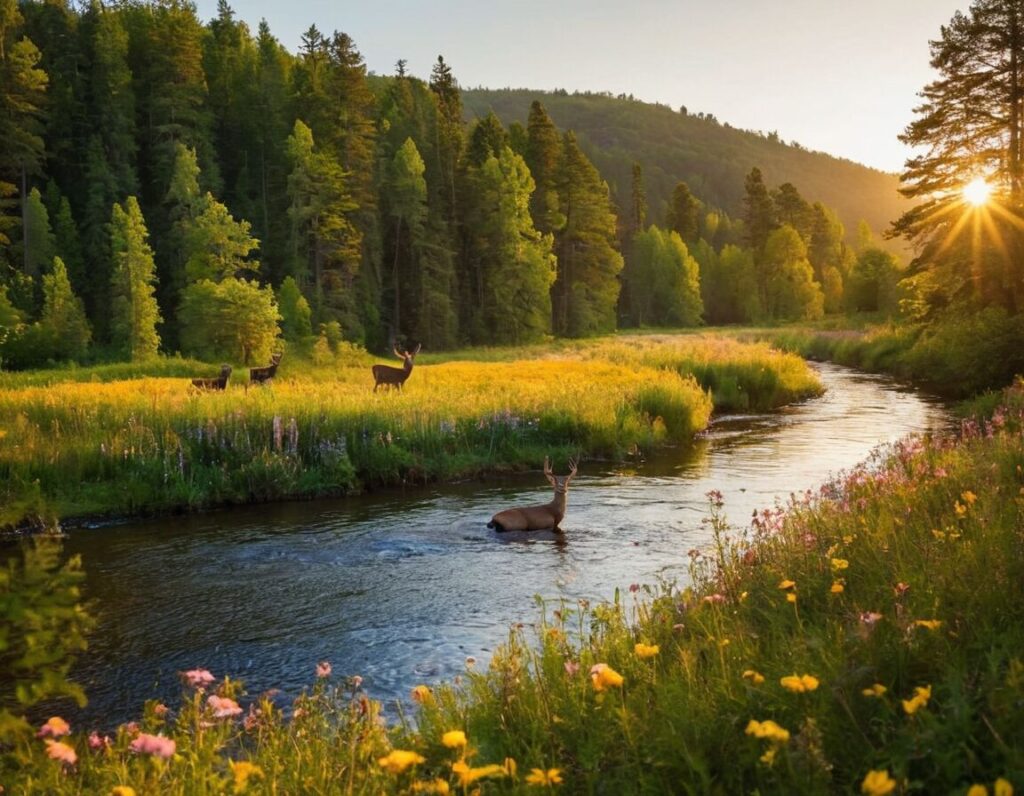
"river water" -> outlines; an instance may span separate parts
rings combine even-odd
[[[275,687],[292,696],[313,680],[316,662],[329,659],[336,675],[360,675],[370,696],[387,701],[406,697],[412,685],[454,679],[473,655],[482,666],[513,623],[537,619],[534,597],[609,600],[617,587],[687,579],[688,551],[707,542],[707,491],[721,490],[731,523],[745,526],[752,512],[822,483],[832,474],[863,461],[874,448],[910,433],[934,431],[950,425],[949,412],[939,401],[881,378],[826,364],[818,365],[826,395],[772,414],[721,417],[690,447],[664,450],[632,464],[585,461],[571,487],[562,537],[508,536],[489,531],[485,523],[498,508],[549,501],[551,491],[540,472],[506,479],[383,492],[349,499],[259,506],[73,531],[66,543],[67,553],[81,553],[87,573],[86,591],[100,622],[72,677],[84,686],[91,702],[76,720],[103,727],[140,715],[143,700],[157,697],[173,705],[180,690],[178,671],[200,667],[244,680],[251,694]]]

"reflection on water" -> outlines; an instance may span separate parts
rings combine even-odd
[[[405,696],[413,684],[454,678],[470,654],[484,662],[512,623],[535,618],[534,596],[608,599],[617,587],[686,577],[687,551],[706,540],[706,492],[718,488],[725,496],[727,513],[743,525],[755,510],[822,483],[832,473],[862,461],[874,447],[912,432],[934,430],[950,422],[942,405],[881,379],[822,364],[827,395],[776,414],[721,417],[692,447],[662,452],[639,465],[620,466],[585,461],[570,493],[563,537],[515,538],[490,531],[484,526],[495,509],[549,500],[550,490],[539,472],[513,479],[379,494],[344,500],[262,506],[73,532],[66,551],[82,554],[100,623],[75,675],[91,698],[82,720],[107,724],[138,715],[145,698],[173,699],[179,690],[177,672],[198,667],[244,679],[251,694],[274,687],[293,693],[311,681],[317,660],[331,660],[335,674],[360,674],[371,696],[386,699]]]

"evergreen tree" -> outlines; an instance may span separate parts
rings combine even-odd
[[[392,335],[407,336],[412,329],[418,311],[413,306],[412,319],[403,324],[402,309],[402,295],[410,303],[418,303],[418,296],[423,293],[420,281],[423,273],[417,273],[416,262],[422,242],[427,209],[427,189],[424,177],[425,165],[413,140],[408,138],[391,161],[385,195],[389,214],[394,223],[393,248],[390,288],[392,296]]]
[[[535,100],[531,105],[527,128],[527,140],[524,158],[534,179],[536,187],[530,201],[531,212],[536,228],[544,234],[560,232],[565,220],[560,211],[557,184],[562,153],[562,141],[557,129],[540,102]]]
[[[162,320],[155,297],[156,270],[152,251],[148,242],[148,234],[140,207],[135,197],[130,195],[123,205],[114,204],[110,226],[113,271],[111,279],[110,324],[112,342],[120,354],[132,361],[144,360],[155,356],[161,343],[155,327]]]
[[[744,215],[746,243],[757,252],[763,249],[771,232],[778,226],[775,216],[774,204],[759,169],[754,167],[745,179]]]
[[[565,224],[556,241],[558,272],[553,292],[554,314],[554,329],[557,334],[575,337],[612,331],[616,324],[615,310],[619,292],[618,274],[623,269],[623,258],[616,248],[617,240],[616,219],[609,196],[608,186],[579,148],[572,132],[564,136],[557,189]]]
[[[780,320],[813,320],[822,317],[824,310],[824,298],[820,286],[814,279],[813,270],[806,256],[806,246],[796,230],[786,224],[769,233],[763,252],[761,266],[763,277],[764,310],[769,318]]]
[[[56,251],[62,258],[66,266],[67,274],[76,294],[80,294],[88,279],[82,248],[77,226],[73,218],[69,200],[57,190],[55,183],[50,183],[47,194],[47,204],[54,224],[52,224]]]
[[[898,307],[898,285],[901,275],[900,263],[894,255],[878,247],[871,246],[860,252],[850,274],[846,296],[847,308],[853,311],[894,313]]]
[[[666,216],[666,228],[675,231],[685,243],[695,242],[699,237],[700,203],[692,194],[686,182],[679,181],[675,186]],[[710,237],[714,237],[714,230],[711,230]]]
[[[54,358],[63,360],[67,359],[79,361],[85,356],[92,335],[86,317],[83,303],[74,293],[64,264],[60,257],[54,257],[51,272],[43,276],[43,305],[40,322],[46,338],[50,341],[50,350]]]
[[[25,271],[28,276],[37,280],[44,272],[48,272],[56,253],[56,241],[51,228],[48,213],[38,189],[32,188],[28,196],[24,213],[25,225]]]
[[[437,139],[436,154],[441,181],[446,190],[441,192],[447,212],[447,218],[451,229],[457,225],[457,208],[456,179],[457,165],[461,161],[464,142],[463,115],[461,97],[458,84],[449,66],[439,54],[437,61],[433,67],[429,84],[437,102]]]
[[[795,186],[787,182],[771,192],[775,214],[775,218],[779,224],[787,224],[792,227],[798,232],[805,243],[810,243],[814,218],[811,206],[804,200]]]
[[[279,332],[278,325],[280,318],[273,292],[269,287],[262,288],[252,282],[234,278],[227,278],[220,282],[204,279],[189,285],[183,293],[179,314],[181,325],[181,339],[183,350],[204,360],[230,359],[247,365],[266,362],[269,358]]]
[[[114,174],[105,156],[101,136],[95,135],[90,138],[85,154],[86,194],[82,222],[84,255],[90,277],[82,288],[81,294],[98,337],[106,339],[110,317],[108,310],[109,289],[112,273],[112,263],[108,225],[112,206],[122,199]]]
[[[185,232],[185,246],[188,256],[185,266],[186,280],[191,283],[206,279],[215,282],[242,276],[254,276],[259,268],[259,263],[248,258],[260,243],[250,235],[251,226],[248,221],[238,221],[232,217],[226,206],[207,193],[200,204],[201,210]]]
[[[631,255],[621,277],[628,287],[631,316],[637,325],[659,325],[692,326],[700,324],[703,311],[698,263],[690,254],[685,244],[675,231],[664,231],[653,225],[633,236]]]
[[[277,293],[277,302],[281,316],[281,329],[284,340],[305,347],[312,338],[312,314],[309,304],[299,289],[298,285],[293,277],[289,276],[284,279]]]
[[[630,217],[630,231],[633,235],[645,228],[647,209],[646,191],[644,186],[642,166],[639,162],[634,162],[632,166]]]

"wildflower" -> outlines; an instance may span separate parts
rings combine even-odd
[[[859,617],[859,621],[864,625],[870,628],[874,626],[877,622],[883,618],[882,614],[874,612],[862,612]]]
[[[363,683],[363,679],[360,675],[355,675],[350,678],[350,682],[353,689],[359,689]]]
[[[757,671],[748,669],[743,672],[742,677],[744,679],[749,679],[755,685],[761,685],[765,680],[764,676]]]
[[[796,585],[795,581],[787,579],[783,579],[778,585],[779,590],[786,590],[793,589]]]
[[[910,585],[906,583],[901,581],[896,584],[893,588],[895,596],[898,598],[902,597],[910,589]]]
[[[578,673],[580,668],[580,664],[574,661],[568,660],[564,663],[565,672],[571,677],[574,676]]]
[[[808,674],[802,675],[793,675],[780,678],[780,684],[789,691],[796,693],[802,693],[814,691],[818,688],[819,684],[818,679]]]
[[[169,710],[167,706],[161,703],[159,703],[154,706],[153,710],[155,717],[161,718],[167,714]]]
[[[388,772],[394,774],[399,774],[409,767],[426,761],[422,755],[412,751],[395,749],[385,756],[378,759],[378,764]]]
[[[74,749],[70,745],[47,738],[46,742],[47,748],[46,752],[47,756],[64,764],[72,767],[77,761],[77,755]]]
[[[316,667],[316,678],[326,678],[331,676],[332,670],[331,664],[327,661],[320,661]]]
[[[759,760],[769,766],[773,764],[778,750],[778,746],[772,745],[760,756]]]
[[[838,580],[833,582],[830,588],[830,594],[839,594],[844,592],[845,587],[842,581]]]
[[[111,744],[111,740],[109,736],[100,737],[96,731],[90,733],[88,740],[88,745],[91,750],[99,750],[108,748]]]
[[[930,630],[937,630],[942,624],[941,620],[931,619],[933,620],[915,620],[913,624],[916,627],[921,627]]]
[[[762,722],[751,719],[748,723],[744,733],[760,739],[766,739],[779,744],[789,743],[790,733],[785,729],[772,720],[766,720]]]
[[[623,676],[604,663],[599,663],[591,667],[590,674],[594,689],[599,692],[605,691],[608,687],[621,687],[624,681]]]
[[[968,507],[958,501],[955,501],[954,506],[955,512],[958,518],[964,517],[967,513]]]
[[[893,791],[896,786],[896,781],[891,778],[886,770],[870,770],[861,783],[861,792],[867,796],[885,796]]]
[[[994,796],[1013,796],[1014,790],[1012,784],[1004,778],[999,778],[995,781],[994,788]]]
[[[247,786],[249,778],[254,777],[263,777],[263,772],[259,767],[248,761],[244,760],[242,761],[229,761],[229,766],[234,779],[234,789],[235,793],[243,793]]]
[[[161,735],[153,735],[145,733],[140,733],[131,743],[130,747],[134,752],[149,754],[160,757],[164,759],[168,759],[172,757],[176,750],[176,742]]]
[[[740,602],[744,602],[748,597],[750,592],[744,591],[739,595],[739,600]]]
[[[844,544],[848,545],[852,543],[856,537],[853,535],[845,535],[841,538]]]
[[[936,529],[932,529],[932,533],[935,538],[940,541],[944,540],[946,538],[946,534],[942,531]]]
[[[130,786],[119,785],[112,788],[110,796],[136,796],[136,790]]]
[[[905,712],[909,715],[913,715],[919,708],[927,706],[929,700],[931,696],[931,685],[923,687],[915,687],[914,694],[912,698],[908,700],[901,700]]]
[[[431,690],[428,686],[420,684],[414,687],[411,691],[411,697],[413,701],[422,704],[430,704],[433,700],[433,695]]]
[[[207,700],[208,706],[214,709],[214,718],[226,718],[239,715],[243,712],[241,707],[233,700],[229,698],[216,695],[210,695]]]
[[[213,683],[215,679],[209,671],[204,669],[194,669],[182,673],[182,677],[188,687],[201,688]]]
[[[68,734],[70,731],[70,727],[67,722],[60,717],[54,716],[47,720],[40,728],[36,734],[37,738],[48,738],[46,737],[58,738]]]
[[[525,778],[527,783],[541,787],[549,787],[562,783],[561,770],[557,768],[551,768],[546,770],[537,768],[532,768],[530,774]]]
[[[448,748],[458,748],[465,747],[467,743],[467,739],[465,733],[460,730],[450,730],[452,731],[445,732],[442,737],[442,744]]]
[[[439,778],[429,782],[414,782],[411,787],[411,792],[415,793],[430,794],[436,794],[439,796],[447,796],[451,791],[449,784],[446,780]]]
[[[642,643],[637,643],[634,647],[634,651],[637,656],[642,659],[647,659],[658,655],[660,651],[660,645],[649,645]]]
[[[503,767],[507,775],[514,778],[517,772],[517,764],[514,758],[506,757],[503,764]]]
[[[710,604],[721,604],[726,602],[726,598],[723,594],[719,593],[714,593],[714,594],[703,596],[703,602]]]
[[[883,684],[876,683],[871,686],[862,690],[862,694],[867,697],[882,697],[888,690]]]
[[[789,592],[786,596],[787,602],[792,603],[797,603],[797,595],[793,592]]]
[[[972,491],[968,490],[962,493],[961,497],[967,506],[973,506],[978,497]]]
[[[839,571],[848,569],[849,565],[849,561],[845,559],[836,558],[832,558],[830,562],[832,569]]]
[[[460,760],[452,764],[453,772],[458,776],[460,784],[464,787],[469,785],[480,779],[495,776],[503,776],[507,773],[504,766],[496,764],[491,764],[484,766],[471,768],[465,761]]]
[[[983,784],[973,784],[967,791],[966,796],[988,796],[988,792],[987,787]]]

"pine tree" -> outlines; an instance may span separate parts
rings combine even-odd
[[[219,283],[230,278],[253,277],[259,269],[259,263],[250,259],[250,254],[258,248],[259,242],[250,235],[251,226],[248,221],[234,219],[225,205],[207,193],[199,204],[200,211],[184,232],[184,240],[187,257],[185,265],[186,282],[193,283],[204,279]]]
[[[60,257],[55,257],[50,272],[42,278],[44,296],[40,324],[47,338],[52,341],[51,350],[55,358],[80,361],[86,355],[91,336],[91,332],[86,317],[83,303],[74,293],[64,264]]]
[[[787,224],[795,229],[806,243],[810,243],[814,221],[814,215],[811,207],[803,198],[795,186],[787,182],[771,192],[775,213],[775,218],[779,224]]]
[[[413,140],[408,138],[391,161],[385,193],[389,215],[394,221],[393,249],[390,286],[392,297],[392,310],[391,321],[394,335],[406,336],[416,321],[403,323],[402,312],[402,296],[418,305],[418,297],[422,292],[420,281],[422,274],[418,273],[415,265],[423,239],[423,230],[427,212],[427,189],[424,177],[425,165]],[[414,305],[413,318],[418,314]]]
[[[132,361],[144,360],[156,356],[161,341],[155,327],[162,320],[155,296],[156,273],[153,252],[148,243],[148,234],[139,204],[135,196],[129,196],[123,205],[114,204],[110,226],[113,271],[111,279],[110,326],[112,342],[121,355]]]
[[[301,292],[294,278],[290,276],[284,279],[277,293],[277,302],[281,316],[281,331],[285,340],[303,347],[307,346],[312,337],[311,310],[307,301]]]
[[[556,186],[562,153],[562,141],[557,129],[540,102],[535,100],[531,105],[527,128],[527,143],[524,158],[537,185],[530,201],[531,213],[537,229],[544,234],[559,232],[564,222],[559,207],[559,200]]]
[[[567,220],[556,241],[558,272],[553,292],[555,334],[576,337],[611,331],[616,327],[616,307],[619,291],[618,273],[623,269],[623,259],[617,248],[617,225],[607,186],[595,168],[578,147],[575,137],[570,131],[563,138],[562,159],[557,185],[561,213]]]
[[[646,224],[647,208],[646,190],[644,185],[642,165],[638,162],[632,164],[631,179],[630,224],[629,230],[632,235],[644,229]]]
[[[28,196],[24,213],[25,225],[25,271],[28,276],[37,280],[44,272],[48,272],[56,253],[56,241],[51,228],[48,212],[43,202],[41,194],[37,188],[32,188]]]
[[[437,102],[436,154],[441,181],[445,188],[442,194],[447,212],[447,219],[451,228],[455,228],[458,222],[456,184],[457,165],[461,161],[464,142],[463,115],[461,97],[458,84],[449,66],[439,54],[437,61],[433,67],[429,84]]]
[[[759,168],[754,167],[745,179],[744,220],[746,228],[745,237],[747,244],[757,252],[763,249],[769,235],[778,225],[775,215],[774,205]]]
[[[685,182],[680,181],[675,185],[666,216],[666,228],[675,231],[683,241],[689,244],[697,240],[699,232],[700,202],[693,196]],[[710,235],[714,237],[714,231]]]
[[[52,225],[55,243],[55,249],[65,263],[68,277],[76,294],[80,294],[88,279],[82,248],[77,226],[74,220],[68,198],[60,193],[55,183],[50,182],[47,193],[47,204],[53,221]]]
[[[658,325],[691,326],[700,325],[703,309],[698,263],[690,254],[685,244],[675,231],[664,231],[653,225],[633,236],[631,253],[621,277],[628,287],[630,316],[637,325]]]
[[[824,310],[824,297],[820,286],[814,279],[813,270],[806,256],[806,247],[798,232],[788,225],[783,225],[769,234],[764,248],[760,265],[763,281],[764,309],[769,318],[780,320],[813,320],[822,317]]]

